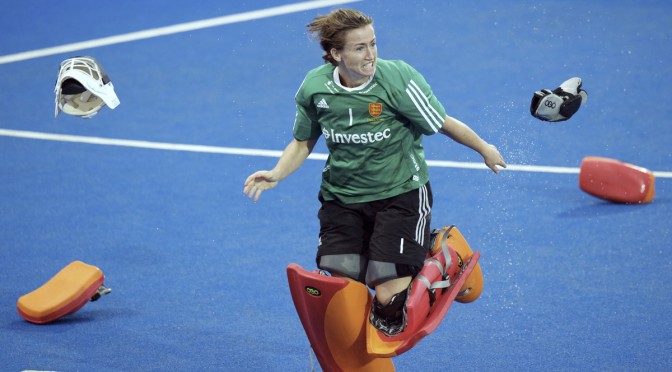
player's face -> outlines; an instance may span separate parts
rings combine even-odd
[[[351,87],[359,86],[365,82],[375,73],[377,58],[377,50],[375,33],[372,24],[348,31],[345,35],[345,45],[341,50],[332,49],[332,55],[339,64],[339,69],[341,80],[343,85]]]

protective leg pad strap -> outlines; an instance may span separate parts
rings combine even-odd
[[[305,270],[298,265],[293,263],[287,266],[287,273],[291,295],[305,332],[323,370],[328,371],[394,371],[394,366],[391,359],[368,354],[366,346],[366,333],[365,324],[368,324],[368,318],[372,297],[365,285],[351,280],[323,275]]]
[[[627,163],[612,159],[601,157],[585,157],[581,164],[579,178],[579,186],[585,192],[596,197],[610,201],[620,203],[647,203],[653,200],[655,193],[655,176],[650,170]]]
[[[79,261],[74,261],[61,270],[41,287],[19,298],[17,304],[17,310],[22,317],[31,323],[42,324],[51,322],[80,309],[95,295],[99,287],[103,284],[104,278],[102,271],[98,268]]]

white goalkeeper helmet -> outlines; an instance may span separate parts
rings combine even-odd
[[[87,118],[93,117],[105,104],[112,109],[118,106],[120,102],[114,90],[113,84],[97,60],[89,56],[79,56],[67,59],[61,62],[58,76],[55,87],[55,117],[61,111],[67,114]]]

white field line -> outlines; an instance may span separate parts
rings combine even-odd
[[[179,151],[247,156],[280,157],[283,151],[243,148],[196,145],[130,140],[60,134],[4,129],[0,129],[0,136],[64,142],[114,146],[173,151]],[[575,167],[542,166],[509,164],[506,171],[512,171],[565,174],[579,174],[580,169]],[[427,160],[427,164],[431,167],[457,168],[468,169],[488,169],[483,163],[433,160]],[[313,153],[307,158],[314,160],[327,160],[327,154],[319,153]],[[662,178],[672,178],[672,172],[660,171],[654,171],[654,176]]]
[[[314,0],[263,9],[179,24],[118,35],[35,50],[0,56],[0,64],[4,64],[52,55],[116,44],[174,34],[235,23],[265,18],[319,8],[355,2],[363,0]]]
[[[579,174],[579,168],[571,167],[543,166],[508,164],[506,170],[548,173],[573,174]],[[425,160],[430,167],[447,167],[452,168],[475,169],[488,169],[484,163],[472,162],[442,161],[436,160]]]

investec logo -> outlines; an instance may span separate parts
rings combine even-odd
[[[334,143],[345,143],[362,144],[373,143],[382,141],[391,137],[391,130],[392,129],[388,128],[380,132],[372,132],[348,134],[344,133],[338,133],[331,129],[332,130],[323,129],[323,134],[326,141],[330,140]]]

